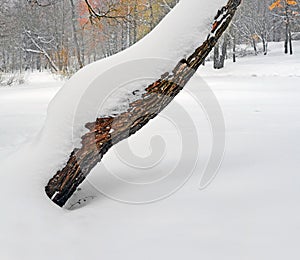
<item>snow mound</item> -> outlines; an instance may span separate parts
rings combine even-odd
[[[95,113],[91,113],[92,106],[99,104],[107,98],[105,91],[114,91],[115,86],[111,86],[114,78],[119,79],[119,83],[123,75],[126,80],[130,79],[126,75],[130,74],[134,70],[140,69],[143,74],[142,80],[148,79],[148,83],[160,77],[163,72],[170,71],[178,61],[192,53],[196,47],[200,45],[206,38],[210,27],[209,23],[215,15],[217,10],[227,2],[226,0],[215,0],[210,2],[195,0],[182,0],[163,20],[151,33],[134,45],[126,50],[108,58],[93,63],[85,67],[74,75],[64,86],[49,105],[46,123],[35,144],[37,150],[42,151],[47,147],[46,159],[52,161],[51,165],[55,165],[54,169],[56,170],[62,166],[66,161],[73,148],[80,146],[80,139],[85,130],[84,124],[95,120]],[[119,107],[120,103],[116,98],[110,102],[109,107]],[[138,59],[138,65],[126,66]],[[109,70],[111,77],[101,77]],[[102,116],[106,110],[104,106],[103,111],[98,111]],[[145,82],[138,87],[144,88],[146,84]],[[132,97],[127,100],[121,102],[129,103]],[[49,177],[56,171],[51,171]],[[132,78],[131,82],[138,79]],[[94,91],[90,91],[92,85]],[[79,113],[78,106],[81,106]],[[82,102],[83,95],[85,100]],[[146,60],[144,64],[142,60]]]

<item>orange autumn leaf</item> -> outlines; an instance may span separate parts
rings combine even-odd
[[[288,0],[286,1],[288,5],[297,5],[297,2],[293,0]]]
[[[276,8],[283,8],[282,1],[286,1],[284,2],[288,5],[297,5],[297,2],[294,0],[278,0],[276,1],[271,5],[269,7],[270,10],[272,10]]]
[[[281,3],[281,0],[278,0],[276,1],[271,5],[269,7],[270,10],[272,10],[276,8],[282,8],[283,7]]]

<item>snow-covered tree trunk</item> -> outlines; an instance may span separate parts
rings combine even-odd
[[[242,0],[228,0],[227,5],[217,12],[212,29],[205,42],[200,46],[186,59],[181,60],[171,72],[166,72],[155,82],[146,88],[146,91],[140,99],[131,103],[127,111],[115,117],[97,118],[95,122],[87,123],[86,126],[90,131],[82,137],[82,147],[78,149],[73,150],[65,167],[57,172],[49,182],[45,189],[48,196],[53,202],[62,207],[76,190],[97,163],[100,162],[105,153],[115,144],[127,138],[139,130],[160,113],[173,99],[182,89],[191,78],[216,44],[219,39],[227,28]]]

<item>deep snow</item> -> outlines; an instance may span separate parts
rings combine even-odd
[[[72,120],[73,109],[84,90],[94,78],[92,74],[103,68],[104,63],[91,65],[84,69],[87,77],[76,76],[67,83],[51,103],[45,128],[46,108],[63,83],[54,81],[48,76],[38,77],[27,86],[0,89],[1,112],[0,165],[1,172],[0,259],[18,259],[137,259],[259,259],[295,259],[299,257],[298,242],[300,227],[299,216],[300,208],[298,200],[299,196],[300,113],[300,44],[296,42],[294,56],[282,55],[282,44],[270,44],[270,55],[244,58],[233,64],[228,61],[225,70],[213,71],[210,63],[200,69],[197,76],[186,87],[188,91],[181,93],[165,113],[171,116],[171,120],[166,120],[162,115],[130,139],[131,150],[139,156],[146,156],[152,151],[149,147],[150,137],[159,133],[167,144],[156,178],[168,171],[178,159],[180,136],[177,132],[182,129],[187,132],[197,131],[199,146],[199,158],[193,175],[183,187],[167,199],[150,204],[133,205],[112,200],[99,193],[87,181],[82,187],[82,191],[73,199],[73,203],[85,196],[89,196],[83,208],[77,204],[70,210],[62,210],[51,203],[44,192],[44,186],[71,149],[69,131],[62,131]],[[200,97],[204,94],[200,87],[204,84],[213,90],[222,108],[226,125],[226,153],[217,178],[204,190],[198,190],[200,178],[209,156],[212,143],[210,127],[205,114],[193,97]],[[124,164],[111,150],[101,163],[110,167],[113,173],[130,181],[135,178],[141,182],[148,178],[147,172],[142,176],[135,174],[134,167]],[[145,38],[144,49],[142,40],[135,51],[127,51],[108,62],[117,63],[124,58],[161,57],[174,60],[186,52],[176,48],[172,58],[164,49],[156,55],[149,52],[150,48]],[[185,119],[175,109],[176,105],[186,110],[196,127],[192,129],[179,126]],[[195,14],[199,13],[200,1],[192,0],[192,10]],[[93,177],[101,175],[101,168],[97,166],[92,173]],[[150,34],[148,40],[152,45],[157,37]],[[111,186],[112,190],[118,191],[123,186]],[[157,29],[152,33],[160,36],[162,32]],[[177,8],[182,17],[184,8]],[[186,160],[186,167],[195,162]],[[190,21],[196,18],[187,17]]]
[[[1,161],[1,204],[2,208],[0,218],[1,259],[121,259],[164,259],[252,259],[294,259],[299,257],[298,244],[298,235],[300,230],[299,215],[299,195],[300,114],[300,67],[299,60],[300,44],[296,42],[294,56],[287,56],[281,53],[282,44],[272,45],[270,55],[240,59],[235,65],[228,61],[225,70],[213,71],[210,63],[199,70],[208,86],[212,88],[222,107],[226,124],[227,147],[225,157],[218,176],[210,186],[202,191],[198,190],[199,177],[209,153],[209,145],[206,137],[209,133],[205,116],[199,107],[191,102],[189,93],[183,93],[178,96],[177,102],[187,108],[197,127],[200,140],[202,154],[193,176],[182,189],[167,199],[152,204],[138,205],[125,204],[111,200],[96,192],[90,194],[98,196],[82,208],[71,211],[59,209],[48,200],[43,191],[43,185],[46,180],[42,173],[38,176],[23,169],[30,169],[26,162],[18,160],[15,166],[13,159]],[[10,123],[23,120],[23,139],[38,132],[45,117],[47,103],[59,88],[50,86],[45,88],[42,84],[39,88],[29,86],[21,88],[0,89],[2,111],[1,116],[1,147],[12,140],[12,145],[19,147],[20,143],[13,143],[16,137],[21,135],[19,131],[4,131],[7,127],[3,110],[10,113]],[[131,140],[132,149],[140,156],[145,152],[142,146],[148,147],[148,137],[143,130]],[[168,135],[162,116],[151,123],[151,130]],[[126,165],[119,164],[117,169],[120,174],[128,174],[128,169]],[[194,81],[186,87],[196,92],[198,79]],[[109,153],[105,163],[114,165],[113,154]],[[28,104],[27,96],[32,101],[36,100],[37,107]],[[172,145],[167,148],[167,154],[173,156]],[[27,118],[31,113],[35,115],[36,121],[31,117]]]
[[[38,73],[31,73],[26,75],[26,83],[18,86],[13,87],[1,88],[0,105],[1,126],[0,143],[0,160],[7,156],[10,153],[14,151],[23,143],[35,136],[37,131],[40,129],[44,122],[46,117],[46,110],[50,101],[62,86],[65,82],[55,79],[53,76],[46,72],[41,73],[37,72]]]

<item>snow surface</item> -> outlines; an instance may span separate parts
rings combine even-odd
[[[1,204],[0,225],[0,259],[10,260],[21,259],[131,259],[256,259],[296,259],[300,256],[298,246],[300,227],[299,185],[300,123],[300,43],[295,41],[295,55],[291,56],[282,54],[282,44],[270,44],[270,55],[244,58],[233,64],[228,61],[225,69],[217,71],[211,69],[211,63],[199,70],[200,77],[194,77],[188,85],[187,90],[179,95],[165,113],[172,114],[172,122],[185,122],[185,118],[174,110],[176,104],[185,109],[193,120],[197,131],[200,153],[193,175],[183,187],[167,199],[150,204],[133,205],[112,200],[99,193],[87,182],[82,186],[82,190],[73,201],[72,210],[61,209],[52,204],[44,192],[44,187],[48,180],[63,163],[73,145],[70,141],[71,129],[64,130],[73,119],[72,114],[81,95],[100,72],[108,67],[133,58],[152,57],[175,59],[182,56],[187,50],[182,49],[179,44],[173,53],[165,52],[173,43],[164,45],[166,38],[159,42],[159,36],[168,34],[175,39],[177,29],[189,38],[187,27],[178,17],[186,17],[187,23],[195,18],[201,25],[200,11],[205,6],[202,1],[184,0],[156,30],[130,50],[99,63],[88,66],[61,88],[62,82],[57,82],[38,76],[27,86],[0,89],[0,133]],[[204,95],[200,87],[204,82],[213,90],[222,108],[226,125],[227,148],[224,160],[217,177],[212,184],[202,191],[198,189],[199,180],[210,154],[211,142],[211,130],[205,114],[193,97]],[[178,157],[178,129],[161,115],[138,133],[130,138],[130,147],[139,156],[148,156],[150,137],[154,134],[162,135],[167,144],[161,170],[168,172]],[[110,151],[102,162],[121,176],[132,178],[132,168],[117,161],[114,152]],[[166,30],[168,24],[177,23],[176,31]],[[102,174],[98,166],[91,173],[96,176]],[[211,2],[208,8],[214,13],[216,8]],[[48,115],[45,122],[46,108],[50,100]],[[207,19],[210,15],[209,10],[203,10]],[[160,71],[151,71],[151,77]],[[186,168],[192,163],[187,159]],[[151,49],[152,45],[163,47]],[[54,94],[60,89],[54,100]],[[186,132],[193,131],[186,127]],[[118,186],[110,187],[117,190]]]
[[[25,77],[26,79],[26,83],[22,85],[16,85],[15,87],[1,88],[0,103],[0,108],[1,125],[2,126],[0,137],[0,161],[8,154],[14,151],[23,143],[27,141],[36,135],[37,129],[41,129],[46,117],[46,110],[50,101],[62,86],[65,82],[54,78],[53,76],[46,72],[31,73]],[[11,134],[14,138],[8,138]]]
[[[207,189],[199,192],[197,185],[202,171],[209,154],[208,133],[207,122],[199,106],[193,103],[189,94],[184,92],[177,97],[177,102],[188,110],[197,127],[203,153],[198,163],[193,176],[182,189],[167,199],[152,204],[138,205],[125,204],[111,200],[96,192],[89,195],[96,197],[83,207],[72,211],[62,210],[53,205],[45,195],[42,187],[49,176],[30,164],[39,163],[31,158],[32,149],[27,154],[22,151],[23,161],[17,155],[1,161],[1,204],[2,208],[0,218],[0,259],[123,259],[239,259],[294,259],[300,256],[298,249],[300,226],[299,186],[300,122],[300,62],[300,45],[298,41],[295,45],[295,56],[282,55],[282,44],[275,44],[269,55],[240,59],[235,65],[228,61],[225,69],[218,71],[212,70],[210,62],[199,70],[206,84],[212,88],[222,107],[226,123],[227,147],[225,157],[218,176]],[[28,86],[23,88],[0,89],[2,111],[1,116],[1,146],[6,151],[8,140],[16,148],[21,145],[14,140],[20,135],[24,139],[38,132],[45,117],[46,107],[58,87],[45,86],[41,84],[40,88]],[[148,147],[148,132],[143,130],[131,139],[132,148],[138,155],[145,152],[139,145]],[[163,118],[159,117],[148,126],[163,135],[170,135],[175,131],[166,129]],[[6,119],[19,128],[17,121],[22,120],[23,134],[18,131],[6,131]],[[186,88],[194,91],[198,89],[199,79],[191,82]],[[126,165],[119,165],[117,170],[124,175],[129,171]],[[115,164],[113,156],[110,152],[106,159],[107,164]],[[165,152],[174,157],[174,144]],[[274,63],[278,64],[275,71],[271,68]],[[279,74],[290,69],[291,73]],[[32,120],[31,114],[35,114],[36,120]],[[27,102],[29,97],[33,104]]]

